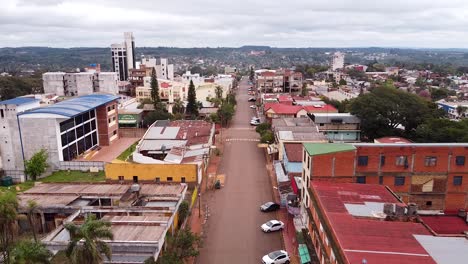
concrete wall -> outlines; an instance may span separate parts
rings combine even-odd
[[[116,95],[119,93],[118,82],[118,77],[117,73],[111,72],[108,72],[104,73],[99,73],[97,77],[98,79],[98,87],[97,91],[102,93],[106,93]]]
[[[42,75],[43,81],[44,93],[51,93],[55,94],[59,96],[64,96],[64,91],[65,73],[63,72],[49,72]]]
[[[150,181],[154,182],[159,176],[161,182],[168,182],[167,177],[171,177],[173,178],[172,182],[182,182],[182,177],[185,177],[185,182],[190,183],[197,183],[197,165],[193,164],[146,164],[124,163],[110,163],[105,166],[106,179],[111,180],[119,180],[119,176],[124,176],[124,181],[133,181],[133,176],[138,176],[138,181]]]

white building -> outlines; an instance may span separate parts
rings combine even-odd
[[[136,68],[135,61],[135,54],[134,47],[135,49],[134,38],[132,32],[125,32],[124,35],[125,41],[122,43],[112,44],[111,46],[113,71],[116,72],[120,81],[124,81],[128,80],[128,70]]]
[[[191,80],[194,84],[195,85],[204,83],[204,79],[206,79],[198,73],[194,74],[196,73],[193,74],[189,71],[185,71],[187,72],[183,74],[180,81],[186,83],[190,83]]]
[[[142,58],[140,65],[144,65],[148,68],[153,67],[151,68],[155,68],[157,78],[160,79],[170,80],[174,80],[174,65],[169,63],[167,58],[163,58],[157,59],[152,57],[148,58],[144,57],[146,58]]]
[[[118,80],[117,72],[87,72],[75,73],[53,72],[48,72],[43,74],[43,82],[44,92],[57,95],[58,96],[79,96],[91,94],[96,92],[103,93],[112,94],[114,95],[119,93]]]
[[[343,69],[344,67],[344,60],[345,54],[340,52],[335,52],[332,58],[331,66],[331,70],[334,71],[338,70],[339,69]]]
[[[13,99],[2,101],[0,103],[0,126],[4,129],[0,129],[0,149],[2,170],[3,170],[6,176],[12,177],[17,181],[24,181],[24,172],[23,153],[20,151],[22,143],[20,139],[18,121],[17,114],[18,114],[31,109],[40,107],[40,100],[33,98],[19,97]]]

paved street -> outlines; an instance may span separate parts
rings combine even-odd
[[[248,87],[247,78],[243,78],[238,91],[236,114],[230,128],[222,136],[227,139],[224,143],[223,157],[218,172],[226,175],[226,182],[224,187],[219,190],[208,191],[202,201],[208,202],[210,216],[205,226],[205,234],[203,238],[203,247],[197,260],[199,264],[220,263],[261,263],[261,257],[267,253],[281,248],[281,242],[280,233],[274,233],[264,234],[260,229],[260,225],[269,220],[276,218],[276,213],[260,213],[259,206],[264,202],[272,200],[272,187],[266,171],[266,164],[263,151],[257,147],[259,136],[249,124],[251,117],[256,113],[249,106],[247,91]]]

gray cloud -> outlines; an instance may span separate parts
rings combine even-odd
[[[465,28],[468,23],[468,1],[460,0],[429,1],[425,0],[380,0],[290,0],[286,1],[254,0],[223,1],[215,0],[174,0],[168,1],[140,0],[136,1],[120,0],[2,0],[0,11],[0,46],[40,46],[63,47],[92,46],[106,47],[113,43],[122,41],[124,31],[133,31],[137,46],[160,46],[195,47],[239,46],[249,44],[283,47],[326,47],[376,46],[437,47],[468,47],[468,38],[465,33]]]

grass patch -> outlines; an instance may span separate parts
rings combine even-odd
[[[57,171],[47,177],[39,179],[38,181],[46,183],[50,183],[71,182],[100,182],[105,181],[105,175],[104,171],[100,171],[96,173],[89,172],[75,171]]]
[[[96,173],[77,171],[58,171],[44,178],[38,179],[37,182],[51,183],[72,182],[105,182],[105,175],[104,171],[99,171],[101,172]],[[0,186],[0,192],[15,192],[13,193],[23,192],[33,187],[34,185],[34,181],[25,181],[25,182],[13,185],[8,187]]]
[[[131,154],[136,150],[136,147],[138,143],[138,141],[137,141],[129,147],[118,156],[117,159],[122,161],[126,161]]]

